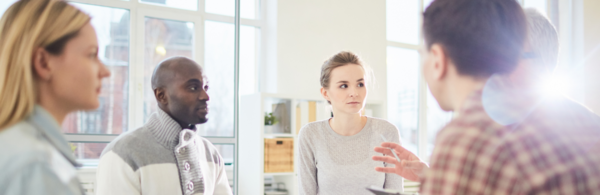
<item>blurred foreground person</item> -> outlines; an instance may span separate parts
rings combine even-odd
[[[98,46],[96,34],[90,23],[90,17],[64,1],[52,0],[22,0],[15,3],[5,12],[0,21],[0,167],[0,194],[22,195],[33,194],[64,194],[68,195],[83,194],[77,175],[76,169],[78,165],[69,145],[62,133],[60,125],[67,114],[77,110],[90,110],[98,107],[101,84],[101,79],[110,75],[109,70],[98,60]]]
[[[386,147],[394,148],[404,162],[399,163],[388,157],[372,157],[376,160],[397,164],[395,168],[376,168],[383,172],[394,172],[401,175],[414,174],[409,179],[422,181],[422,194],[600,194],[600,160],[598,150],[600,139],[600,119],[584,107],[564,97],[542,97],[535,90],[535,82],[539,82],[539,75],[550,72],[555,68],[558,49],[558,42],[555,30],[549,21],[534,11],[527,10],[527,18],[522,18],[523,14],[516,2],[509,0],[476,1],[472,0],[437,0],[424,13],[424,27],[425,41],[428,48],[424,65],[424,75],[435,98],[443,109],[455,111],[456,117],[437,134],[430,168],[407,150],[395,144],[385,143],[374,150],[384,153]],[[490,20],[487,26],[473,22],[474,18]],[[484,28],[506,26],[494,31],[495,36]],[[525,21],[529,35],[526,40],[522,25]],[[482,77],[476,77],[474,73],[486,69],[495,71],[479,72]],[[468,38],[476,40],[476,44],[469,45]],[[444,34],[455,39],[440,39]],[[479,38],[487,38],[492,41],[477,40]],[[527,45],[522,53],[520,45]],[[455,16],[472,16],[459,19]],[[458,45],[463,45],[462,49],[456,50]],[[444,24],[435,22],[449,20]],[[472,25],[464,26],[470,20]],[[489,9],[493,7],[503,9]]]
[[[223,160],[214,145],[196,133],[196,125],[207,123],[208,105],[209,97],[207,93],[208,83],[201,67],[193,60],[183,57],[172,57],[163,61],[156,67],[152,76],[152,86],[159,108],[148,120],[144,126],[136,130],[121,135],[110,143],[102,153],[97,171],[97,185],[96,194],[101,195],[155,195],[178,194],[189,195],[193,194],[228,195],[232,194],[226,174]]]

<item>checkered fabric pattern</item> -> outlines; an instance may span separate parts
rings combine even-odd
[[[544,99],[521,123],[510,126],[503,126],[493,121],[483,109],[481,101],[481,91],[477,91],[469,96],[455,118],[438,133],[431,161],[431,167],[422,180],[421,194],[561,194],[600,194],[600,118],[584,107],[570,100],[564,98]]]

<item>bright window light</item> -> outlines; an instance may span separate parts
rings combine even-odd
[[[565,95],[569,89],[570,85],[570,79],[568,79],[568,77],[561,75],[555,74],[544,77],[542,80],[541,86],[542,92],[546,95],[554,96],[559,95]]]
[[[4,13],[6,9],[8,9],[11,5],[17,1],[18,0],[2,0],[4,1],[0,1],[0,14],[2,14]],[[1,15],[0,16],[1,18]]]
[[[545,16],[547,16],[547,4],[546,0],[525,0],[524,3],[523,7],[526,8],[534,8],[536,9]]]

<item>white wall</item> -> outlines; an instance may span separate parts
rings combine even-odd
[[[595,113],[600,114],[600,21],[600,1],[596,0],[584,0],[583,12],[584,16],[584,55],[586,60],[585,63],[585,105],[592,109]]]
[[[319,80],[321,66],[325,60],[340,51],[345,50],[351,51],[360,55],[366,63],[370,65],[375,75],[376,87],[370,88],[368,101],[381,103],[385,103],[386,91],[386,29],[385,0],[297,0],[293,1],[287,0],[277,1],[277,82],[276,93],[295,95],[305,97],[321,98],[319,91],[320,87]]]

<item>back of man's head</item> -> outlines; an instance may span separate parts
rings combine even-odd
[[[522,53],[524,44],[527,34],[525,16],[521,7],[515,0],[435,0],[426,10],[423,15],[423,33],[428,50],[434,44],[440,44],[458,70],[459,74],[477,77],[487,77],[497,73],[509,73],[516,67]]]
[[[557,64],[559,48],[559,43],[558,34],[555,28],[547,18],[535,9],[529,8],[525,9],[527,19],[528,35],[527,39],[528,47],[527,51],[533,54],[530,65],[535,67],[533,68],[540,73],[549,73],[553,71]]]

